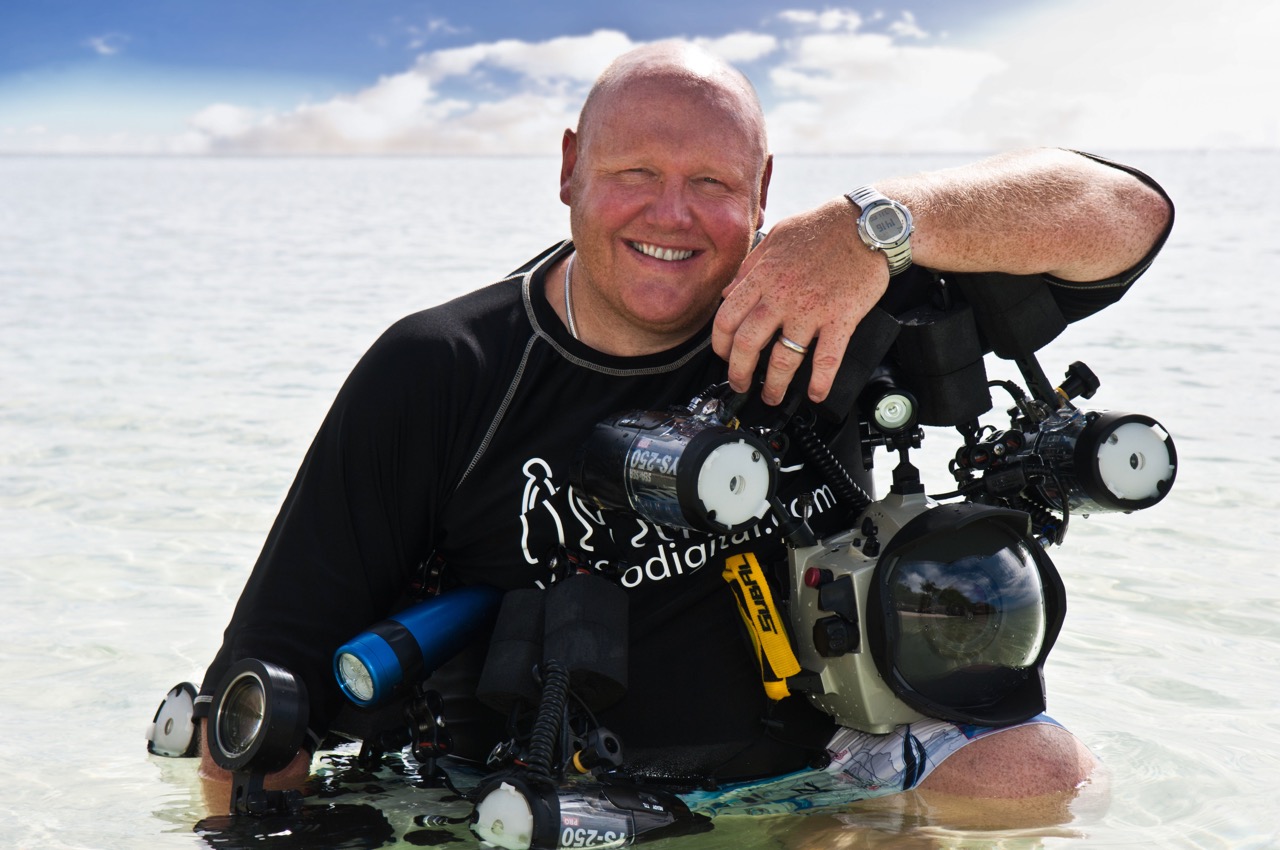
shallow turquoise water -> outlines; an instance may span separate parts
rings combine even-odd
[[[391,320],[491,279],[564,234],[567,216],[555,197],[556,163],[549,160],[432,160],[0,159],[0,376],[0,601],[1,692],[0,840],[19,848],[201,847],[191,825],[206,815],[190,764],[146,756],[142,733],[160,698],[177,680],[198,680],[299,460],[336,389],[363,350]],[[1121,157],[1158,177],[1179,203],[1179,225],[1158,264],[1122,303],[1066,333],[1041,356],[1050,375],[1083,358],[1104,381],[1095,405],[1148,413],[1164,423],[1177,440],[1181,466],[1174,494],[1151,512],[1080,520],[1054,558],[1067,584],[1071,613],[1048,668],[1051,710],[1098,754],[1112,775],[1109,806],[1086,799],[1051,825],[974,830],[916,800],[834,816],[723,821],[709,834],[664,843],[688,848],[839,847],[1269,847],[1280,843],[1280,818],[1270,797],[1280,774],[1280,690],[1275,673],[1280,641],[1277,499],[1280,459],[1276,375],[1280,367],[1280,251],[1271,235],[1280,232],[1280,155],[1130,154]],[[949,162],[915,157],[779,160],[769,214],[775,219],[860,181]],[[371,801],[404,836],[433,803],[390,773],[349,799]],[[941,481],[953,441],[933,433],[917,461],[929,483]]]

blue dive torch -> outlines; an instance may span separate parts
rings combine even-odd
[[[334,672],[341,689],[348,698],[361,707],[376,705],[385,700],[402,681],[418,681],[428,676],[473,640],[491,628],[503,595],[501,591],[486,585],[472,585],[455,588],[409,607],[374,625],[339,648],[334,654]]]

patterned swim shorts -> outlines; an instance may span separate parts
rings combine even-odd
[[[877,735],[846,728],[839,729],[826,746],[832,762],[823,769],[809,769],[761,780],[727,784],[713,791],[697,791],[679,795],[693,811],[708,815],[733,814],[762,815],[841,807],[858,801],[908,790],[922,782],[941,762],[970,742],[1011,727],[989,727],[958,725],[944,720],[929,719],[902,726],[887,734]],[[1058,723],[1042,713],[1019,725]]]

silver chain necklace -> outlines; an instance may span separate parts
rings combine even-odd
[[[572,300],[571,289],[571,276],[574,260],[576,256],[576,252],[569,256],[567,263],[565,272],[564,295],[567,325],[572,337],[576,340],[580,339],[575,323]]]

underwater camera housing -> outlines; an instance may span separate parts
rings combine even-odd
[[[1065,588],[1045,549],[1063,540],[1071,513],[1128,512],[1153,506],[1168,493],[1176,474],[1176,452],[1169,434],[1152,418],[1136,414],[1080,410],[1070,401],[1075,393],[1093,393],[1098,383],[1086,366],[1075,362],[1062,386],[1032,399],[1006,383],[1016,402],[1008,429],[980,429],[972,421],[957,427],[966,438],[951,465],[959,501],[944,505],[926,496],[906,453],[923,435],[894,424],[888,429],[873,412],[864,428],[864,442],[895,446],[902,456],[889,495],[867,505],[851,528],[814,546],[791,550],[791,623],[798,662],[816,680],[796,677],[797,688],[809,690],[811,700],[844,725],[877,734],[924,716],[997,727],[1026,720],[1045,709],[1043,665],[1066,616]],[[876,398],[897,393],[890,381],[863,398],[868,410],[879,410]],[[1039,376],[1030,359],[1026,369]]]
[[[1072,399],[1092,396],[1099,383],[1088,367],[1075,362],[1058,388],[1049,383],[1033,353],[1066,326],[1043,291],[1012,305],[987,291],[965,289],[968,300],[895,317],[874,309],[857,329],[827,402],[814,408],[802,395],[809,376],[805,363],[780,407],[770,410],[724,386],[703,393],[682,410],[630,413],[602,422],[584,448],[574,488],[597,507],[624,511],[688,529],[723,533],[735,527],[701,505],[673,516],[672,506],[688,506],[690,489],[674,483],[680,478],[729,494],[750,474],[765,482],[754,461],[713,470],[680,441],[682,433],[715,431],[721,440],[768,447],[770,465],[781,465],[780,446],[798,445],[805,462],[820,470],[848,513],[848,527],[819,541],[781,506],[772,477],[764,494],[751,490],[752,504],[768,504],[789,542],[789,562],[773,588],[784,609],[794,656],[783,692],[800,692],[843,725],[878,734],[926,716],[993,727],[1021,722],[1045,710],[1043,666],[1066,617],[1065,588],[1045,549],[1062,541],[1071,515],[1136,510],[1154,505],[1168,493],[1176,474],[1176,453],[1170,435],[1150,416],[1077,408]],[[870,469],[877,448],[899,454],[890,493],[875,501],[864,493],[810,426],[821,419],[837,430],[858,426],[863,468]],[[931,499],[908,455],[924,439],[923,425],[956,427],[964,442],[950,465],[956,489]],[[1009,381],[987,382],[983,357],[992,350],[1017,364],[1030,392]],[[977,418],[993,409],[989,389],[999,386],[1014,400],[1007,428],[981,427]],[[655,445],[670,475],[646,479],[642,497],[628,491],[624,480],[648,462]]]
[[[808,692],[811,701],[845,726],[879,734],[926,716],[996,727],[1024,720],[1044,710],[1043,665],[1065,617],[1065,591],[1057,572],[1041,546],[1030,538],[1027,516],[1016,511],[970,503],[939,505],[920,493],[893,493],[869,506],[857,527],[791,553],[790,619],[797,659],[803,671],[788,682],[794,689]]]

